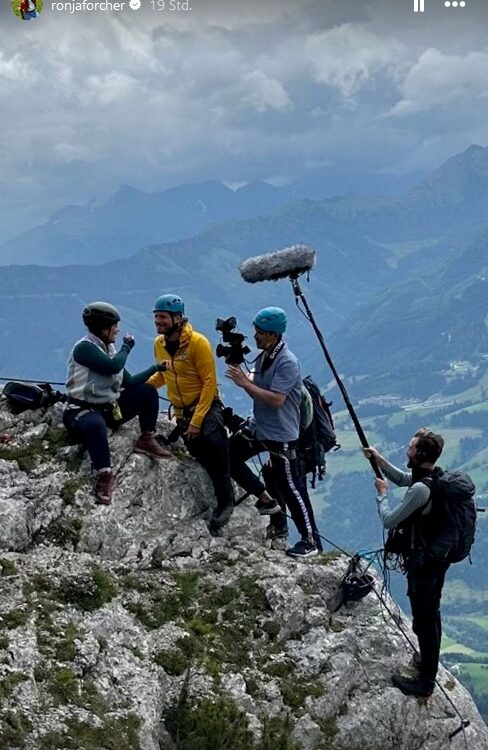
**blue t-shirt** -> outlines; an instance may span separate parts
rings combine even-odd
[[[300,423],[301,383],[301,376],[300,365],[296,356],[284,344],[274,360],[265,371],[261,373],[261,367],[264,357],[264,352],[256,362],[256,369],[253,382],[258,386],[266,390],[270,390],[288,396],[280,408],[273,408],[257,397],[254,401],[253,409],[255,424],[255,432],[257,440],[269,440],[283,442],[298,440]]]

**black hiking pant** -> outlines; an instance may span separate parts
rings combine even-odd
[[[263,452],[269,451],[272,482],[277,491],[273,496],[280,501],[284,502],[289,510],[293,520],[302,539],[306,539],[313,536],[313,531],[310,501],[306,499],[306,490],[298,470],[297,459],[292,457],[290,451],[294,449],[294,445],[290,443],[286,444],[289,448],[285,450],[285,444],[277,441],[260,441],[237,433],[230,438],[230,466],[232,478],[247,492],[259,497],[266,488],[262,482],[246,463],[251,457]],[[282,525],[284,520],[282,514],[274,514],[279,516]]]
[[[412,626],[418,640],[421,661],[420,678],[433,688],[438,668],[442,630],[440,605],[445,576],[450,564],[430,561],[420,565],[410,564],[407,573],[408,588],[407,592],[410,602],[412,614]]]
[[[303,499],[309,516],[312,529],[312,534],[319,553],[323,551],[323,547],[321,537],[315,519],[313,509],[308,491],[306,474],[299,471],[302,482]],[[286,505],[274,480],[272,467],[269,463],[265,463],[262,469],[262,475],[266,488],[270,495],[278,501],[283,512],[286,513]],[[286,516],[279,514],[272,514],[269,518],[270,526],[277,530],[281,530],[287,527]],[[300,461],[298,461],[298,469],[300,465]]]
[[[212,482],[217,501],[217,510],[212,520],[218,525],[220,521],[222,526],[229,518],[234,506],[234,492],[231,481],[229,459],[229,439],[223,421],[223,407],[219,401],[213,403],[203,420],[200,432],[197,437],[190,439],[183,438],[188,451],[206,470]],[[188,420],[180,420],[180,424],[184,427],[188,424]]]

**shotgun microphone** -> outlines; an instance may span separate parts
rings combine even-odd
[[[240,264],[239,270],[244,280],[249,283],[272,280],[272,282],[285,277],[295,278],[311,270],[315,263],[315,251],[305,244],[297,244],[278,251],[249,258]]]
[[[244,280],[249,283],[254,283],[262,281],[276,281],[286,277],[290,278],[297,305],[301,301],[305,309],[306,316],[315,331],[326,360],[333,374],[355,427],[361,443],[364,448],[369,448],[369,444],[344,385],[328,351],[324,340],[302,291],[298,280],[299,276],[310,271],[314,266],[316,258],[315,251],[305,244],[297,244],[278,251],[250,258],[240,264],[239,270]],[[378,479],[384,477],[373,455],[369,461]]]

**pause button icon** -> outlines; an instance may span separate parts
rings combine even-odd
[[[424,12],[425,8],[424,7],[424,0],[414,0],[414,12]]]

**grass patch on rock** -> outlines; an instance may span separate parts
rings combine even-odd
[[[224,664],[242,668],[251,664],[253,659],[253,650],[277,637],[275,623],[267,630],[265,623],[269,621],[270,608],[263,589],[250,577],[239,578],[234,585],[219,586],[203,577],[200,572],[175,572],[173,576],[174,585],[162,583],[156,578],[147,576],[137,580],[134,575],[126,576],[122,581],[127,593],[125,605],[148,629],[156,629],[171,621],[186,629],[187,637],[181,638],[170,652],[162,652],[158,655],[159,663],[170,671],[176,669],[181,673],[195,662],[204,666],[209,673],[216,677]]]
[[[254,750],[253,736],[248,727],[245,713],[232,701],[226,697],[220,696],[215,699],[205,698],[199,702],[193,704],[189,701],[186,689],[184,688],[177,703],[166,712],[165,725],[174,743],[175,750]]]
[[[189,698],[189,677],[184,683],[177,702],[166,711],[164,718],[165,726],[173,742],[172,750],[300,750],[291,736],[293,728],[293,718],[288,714],[264,719],[261,739],[257,743],[249,728],[246,713],[226,696],[219,693],[215,696],[197,700]]]
[[[78,678],[70,669],[62,667],[51,671],[46,674],[46,687],[52,698],[55,705],[72,705],[86,710],[94,714],[99,718],[103,718],[109,709],[109,705],[98,690],[93,680]]]
[[[73,518],[59,517],[45,528],[36,533],[33,538],[35,544],[45,543],[46,542],[57,546],[73,548],[75,551],[80,540],[83,523],[80,518]]]
[[[29,718],[25,714],[18,712],[13,712],[9,711],[1,715],[0,720],[0,747],[7,749],[12,748],[23,748],[26,738],[34,728]]]
[[[37,456],[43,452],[36,441],[35,446],[32,442],[30,445],[14,447],[0,446],[0,459],[11,461],[16,461],[21,471],[29,472],[37,465]]]
[[[47,733],[38,740],[38,750],[84,750],[140,750],[138,731],[140,726],[140,719],[134,713],[122,718],[105,717],[101,725],[95,725],[69,718],[66,723],[66,733],[58,732]]]
[[[319,746],[320,750],[326,750],[329,746],[329,741],[332,740],[339,731],[336,720],[335,718],[324,719],[319,717],[315,717],[314,721],[315,720],[320,727],[322,734],[323,743]]]
[[[179,648],[172,651],[163,650],[156,654],[154,659],[155,663],[162,667],[168,675],[178,676],[184,673],[186,669],[190,666],[191,661]]]
[[[43,613],[38,617],[37,624],[37,639],[39,651],[43,657],[54,659],[59,662],[72,662],[76,654],[76,647],[75,640],[81,636],[75,624],[71,621],[62,627],[54,623],[49,613]]]
[[[299,747],[293,739],[291,735],[293,728],[293,722],[289,714],[282,716],[265,718],[263,728],[263,733],[261,742],[259,746],[259,750],[299,750]]]
[[[160,583],[149,578],[138,578],[131,573],[122,580],[124,588],[139,592],[140,596],[136,601],[130,601],[126,604],[126,608],[139,619],[142,624],[149,629],[157,629],[169,621],[180,620],[191,617],[196,608],[199,597],[199,574],[195,572],[176,572],[173,577],[176,586],[166,589],[162,589]]]
[[[16,566],[13,562],[5,558],[0,558],[0,563],[1,573],[0,573],[2,577],[7,577],[15,575],[18,573]]]
[[[28,623],[30,614],[28,610],[21,608],[17,608],[0,614],[0,626],[9,629],[14,629]]]
[[[87,477],[75,477],[69,479],[63,486],[60,492],[60,495],[65,505],[72,505],[74,501],[76,493],[80,489],[88,487],[90,483],[90,479]]]
[[[67,604],[70,604],[84,611],[93,611],[103,606],[114,598],[117,593],[117,589],[115,581],[111,575],[106,572],[99,566],[95,565],[92,569],[90,575],[71,580],[69,579],[62,580],[57,587],[57,593],[60,600]]]
[[[325,688],[321,682],[308,680],[294,675],[290,675],[282,680],[280,684],[280,688],[283,700],[295,714],[300,712],[304,705],[306,698],[310,696],[316,698],[323,696],[325,692]]]
[[[16,671],[10,673],[0,681],[0,705],[7,701],[13,693],[18,685],[29,680],[29,676],[21,671]]]
[[[72,438],[64,427],[49,427],[42,438],[38,437],[31,440],[27,443],[19,446],[3,445],[0,446],[0,458],[11,461],[16,461],[21,471],[29,472],[37,466],[39,458],[57,458],[61,449],[73,444]],[[67,465],[72,471],[72,457],[68,457],[67,461]]]

